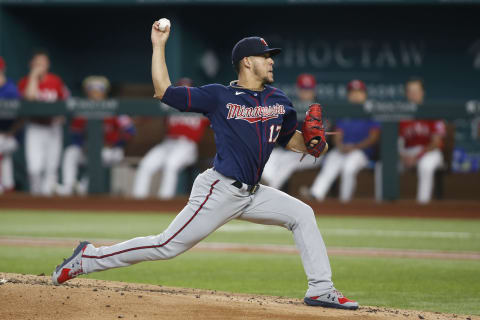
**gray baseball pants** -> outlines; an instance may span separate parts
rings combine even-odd
[[[224,176],[213,169],[208,169],[197,177],[194,183],[188,203],[162,234],[135,238],[115,245],[96,248],[92,245],[88,245],[83,254],[82,259],[83,272],[88,273],[126,266],[148,260],[161,260],[170,259],[188,250],[217,229],[232,219],[238,219],[261,224],[282,226],[292,231],[296,245],[299,251],[308,280],[307,297],[321,295],[331,290],[333,286],[329,261],[323,239],[318,229],[312,208],[299,200],[279,190],[263,185],[252,196],[246,189],[246,184],[240,189],[232,185],[234,180]]]

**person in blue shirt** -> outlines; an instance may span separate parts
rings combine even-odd
[[[133,239],[111,246],[98,248],[87,242],[80,243],[71,257],[55,269],[51,278],[55,284],[64,282],[78,275],[130,265],[141,261],[170,259],[188,250],[217,229],[232,219],[239,219],[256,223],[283,226],[292,232],[301,257],[308,280],[308,288],[304,301],[309,305],[348,309],[357,309],[359,304],[346,298],[333,286],[330,266],[325,246],[317,226],[313,210],[306,204],[274,188],[259,184],[263,169],[276,143],[290,150],[307,153],[302,133],[296,130],[297,124],[296,111],[284,93],[270,85],[273,81],[273,57],[282,50],[270,47],[262,37],[251,37],[240,40],[232,50],[232,62],[238,74],[238,81],[234,81],[227,86],[214,84],[198,87],[175,87],[171,85],[165,59],[165,47],[170,31],[169,27],[162,31],[157,21],[152,27],[151,37],[153,46],[152,75],[156,98],[180,111],[201,113],[208,117],[215,135],[217,153],[212,168],[205,171],[196,178],[187,204],[165,231],[158,235]]]
[[[379,123],[368,119],[341,119],[336,122],[336,129],[341,134],[334,135],[333,139],[335,146],[325,157],[323,166],[310,189],[311,196],[320,201],[324,200],[332,184],[339,175],[341,176],[340,189],[340,201],[347,202],[351,200],[355,190],[356,184],[356,177],[359,171],[367,166],[370,160],[374,155],[376,145],[379,139],[380,132]],[[361,105],[367,101],[367,90],[365,84],[359,80],[353,80],[347,86],[347,98],[350,103]]]
[[[11,154],[17,150],[18,146],[17,142],[15,138],[15,134],[20,128],[23,123],[21,120],[11,119],[0,119],[0,194],[5,192],[12,191],[14,188],[13,164]],[[5,100],[19,99],[20,95],[15,83],[6,77],[6,64],[4,59],[0,55],[0,99]]]
[[[3,57],[0,56],[0,99],[19,99],[20,95],[18,90],[17,87],[13,81],[9,80],[6,76],[6,63]]]

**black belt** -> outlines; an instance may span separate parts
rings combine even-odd
[[[258,189],[260,185],[258,184],[254,184],[256,185],[247,185],[247,190],[250,194],[254,194]],[[240,181],[236,180],[231,184],[234,186],[238,188],[238,189],[242,189],[243,185],[244,184]]]

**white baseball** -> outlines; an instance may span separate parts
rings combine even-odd
[[[165,31],[167,26],[169,27],[171,25],[169,19],[165,18],[160,18],[162,19],[158,20],[158,30],[163,31]]]

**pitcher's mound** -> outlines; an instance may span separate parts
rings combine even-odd
[[[0,319],[18,320],[65,319],[73,320],[78,319],[98,320],[113,319],[166,319],[170,320],[179,319],[223,319],[334,319],[338,320],[343,319],[442,319],[463,318],[452,315],[369,307],[362,307],[356,311],[347,311],[304,306],[301,300],[277,297],[228,293],[222,292],[192,289],[175,288],[152,285],[125,283],[86,279],[75,279],[62,286],[52,286],[49,276],[22,275],[9,273],[0,273]]]

